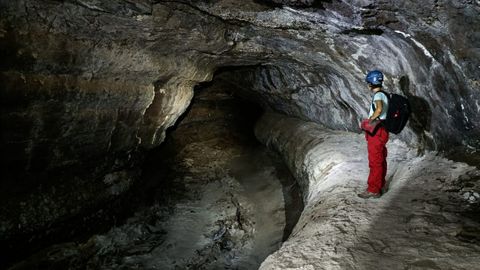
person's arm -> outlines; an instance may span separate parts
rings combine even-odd
[[[369,117],[369,120],[372,121],[376,119],[381,115],[383,108],[383,102],[380,100],[375,100],[375,110],[371,117]]]

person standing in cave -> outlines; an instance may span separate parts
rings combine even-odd
[[[366,80],[369,88],[373,93],[372,101],[370,107],[369,118],[362,121],[362,129],[364,129],[368,147],[368,156],[370,172],[368,178],[368,185],[367,190],[357,195],[362,198],[379,198],[382,194],[386,182],[385,180],[387,169],[387,163],[386,159],[387,155],[387,151],[386,144],[389,138],[389,134],[385,127],[382,124],[382,120],[385,120],[387,116],[388,106],[388,96],[382,91],[383,75],[379,70],[374,70],[367,73]]]

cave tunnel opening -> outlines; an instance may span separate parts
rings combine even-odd
[[[249,91],[251,84],[245,74],[253,72],[257,66],[242,67],[228,67],[219,69],[210,82],[201,83],[194,88],[194,96],[188,109],[167,132],[165,141],[147,154],[143,164],[141,178],[123,198],[112,206],[105,206],[105,217],[109,216],[113,222],[107,222],[95,231],[76,239],[47,247],[29,258],[16,264],[13,269],[28,269],[39,266],[58,267],[65,269],[88,268],[101,269],[124,268],[173,269],[256,269],[267,256],[277,250],[291,233],[303,209],[302,196],[298,185],[280,156],[258,142],[254,134],[255,122],[265,112],[254,93]],[[244,84],[239,84],[238,76],[244,76]],[[124,209],[109,213],[113,207]]]
[[[255,269],[270,254],[280,247],[281,243],[289,236],[303,208],[303,204],[298,186],[279,155],[267,149],[256,140],[254,133],[254,124],[263,112],[262,107],[253,100],[252,93],[244,90],[250,82],[240,85],[232,82],[233,78],[254,70],[255,66],[249,67],[228,67],[219,69],[211,82],[202,83],[195,87],[193,100],[185,113],[168,132],[166,139],[162,146],[152,151],[145,162],[144,177],[145,185],[151,187],[150,203],[169,213],[164,219],[161,226],[164,234],[163,244],[157,250],[163,254],[160,259],[155,259],[156,263],[162,264],[162,269],[186,268],[197,269]]]

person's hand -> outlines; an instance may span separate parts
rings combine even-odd
[[[367,130],[369,125],[370,125],[369,120],[370,119],[366,119],[362,120],[360,124],[360,128],[363,130]]]

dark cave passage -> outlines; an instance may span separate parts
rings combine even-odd
[[[0,269],[250,269],[259,266],[261,270],[299,269],[477,269],[480,258],[480,67],[480,7],[477,1],[437,1],[429,6],[419,1],[252,0],[178,1],[17,0],[0,2],[0,86]],[[368,146],[358,124],[369,115],[371,93],[364,77],[373,69],[384,73],[383,88],[389,93],[407,96],[413,110],[404,131],[388,139],[388,192],[378,200],[364,200],[356,196],[369,182]]]
[[[166,141],[148,154],[144,163],[142,178],[116,207],[123,207],[125,211],[117,215],[117,223],[108,230],[100,230],[83,239],[51,246],[13,267],[12,269],[28,269],[39,267],[70,269],[129,269],[133,268],[152,269],[256,269],[267,256],[278,249],[289,236],[303,209],[303,202],[298,185],[278,154],[266,148],[256,140],[253,130],[255,122],[263,112],[260,106],[238,95],[239,89],[232,89],[227,77],[234,73],[230,68],[219,72],[221,78],[198,86],[191,104],[187,111],[167,133]]]
[[[155,205],[159,205],[163,211],[171,213],[163,222],[161,226],[165,233],[162,245],[155,250],[156,257],[151,259],[151,263],[158,263],[162,269],[188,268],[193,269],[254,269],[288,237],[303,208],[298,186],[278,155],[268,150],[255,140],[252,126],[263,111],[257,105],[238,97],[233,89],[225,90],[225,86],[214,79],[213,83],[206,84],[197,88],[195,97],[189,110],[169,135],[164,145],[148,157],[145,177],[150,186],[160,185],[151,197]]]

